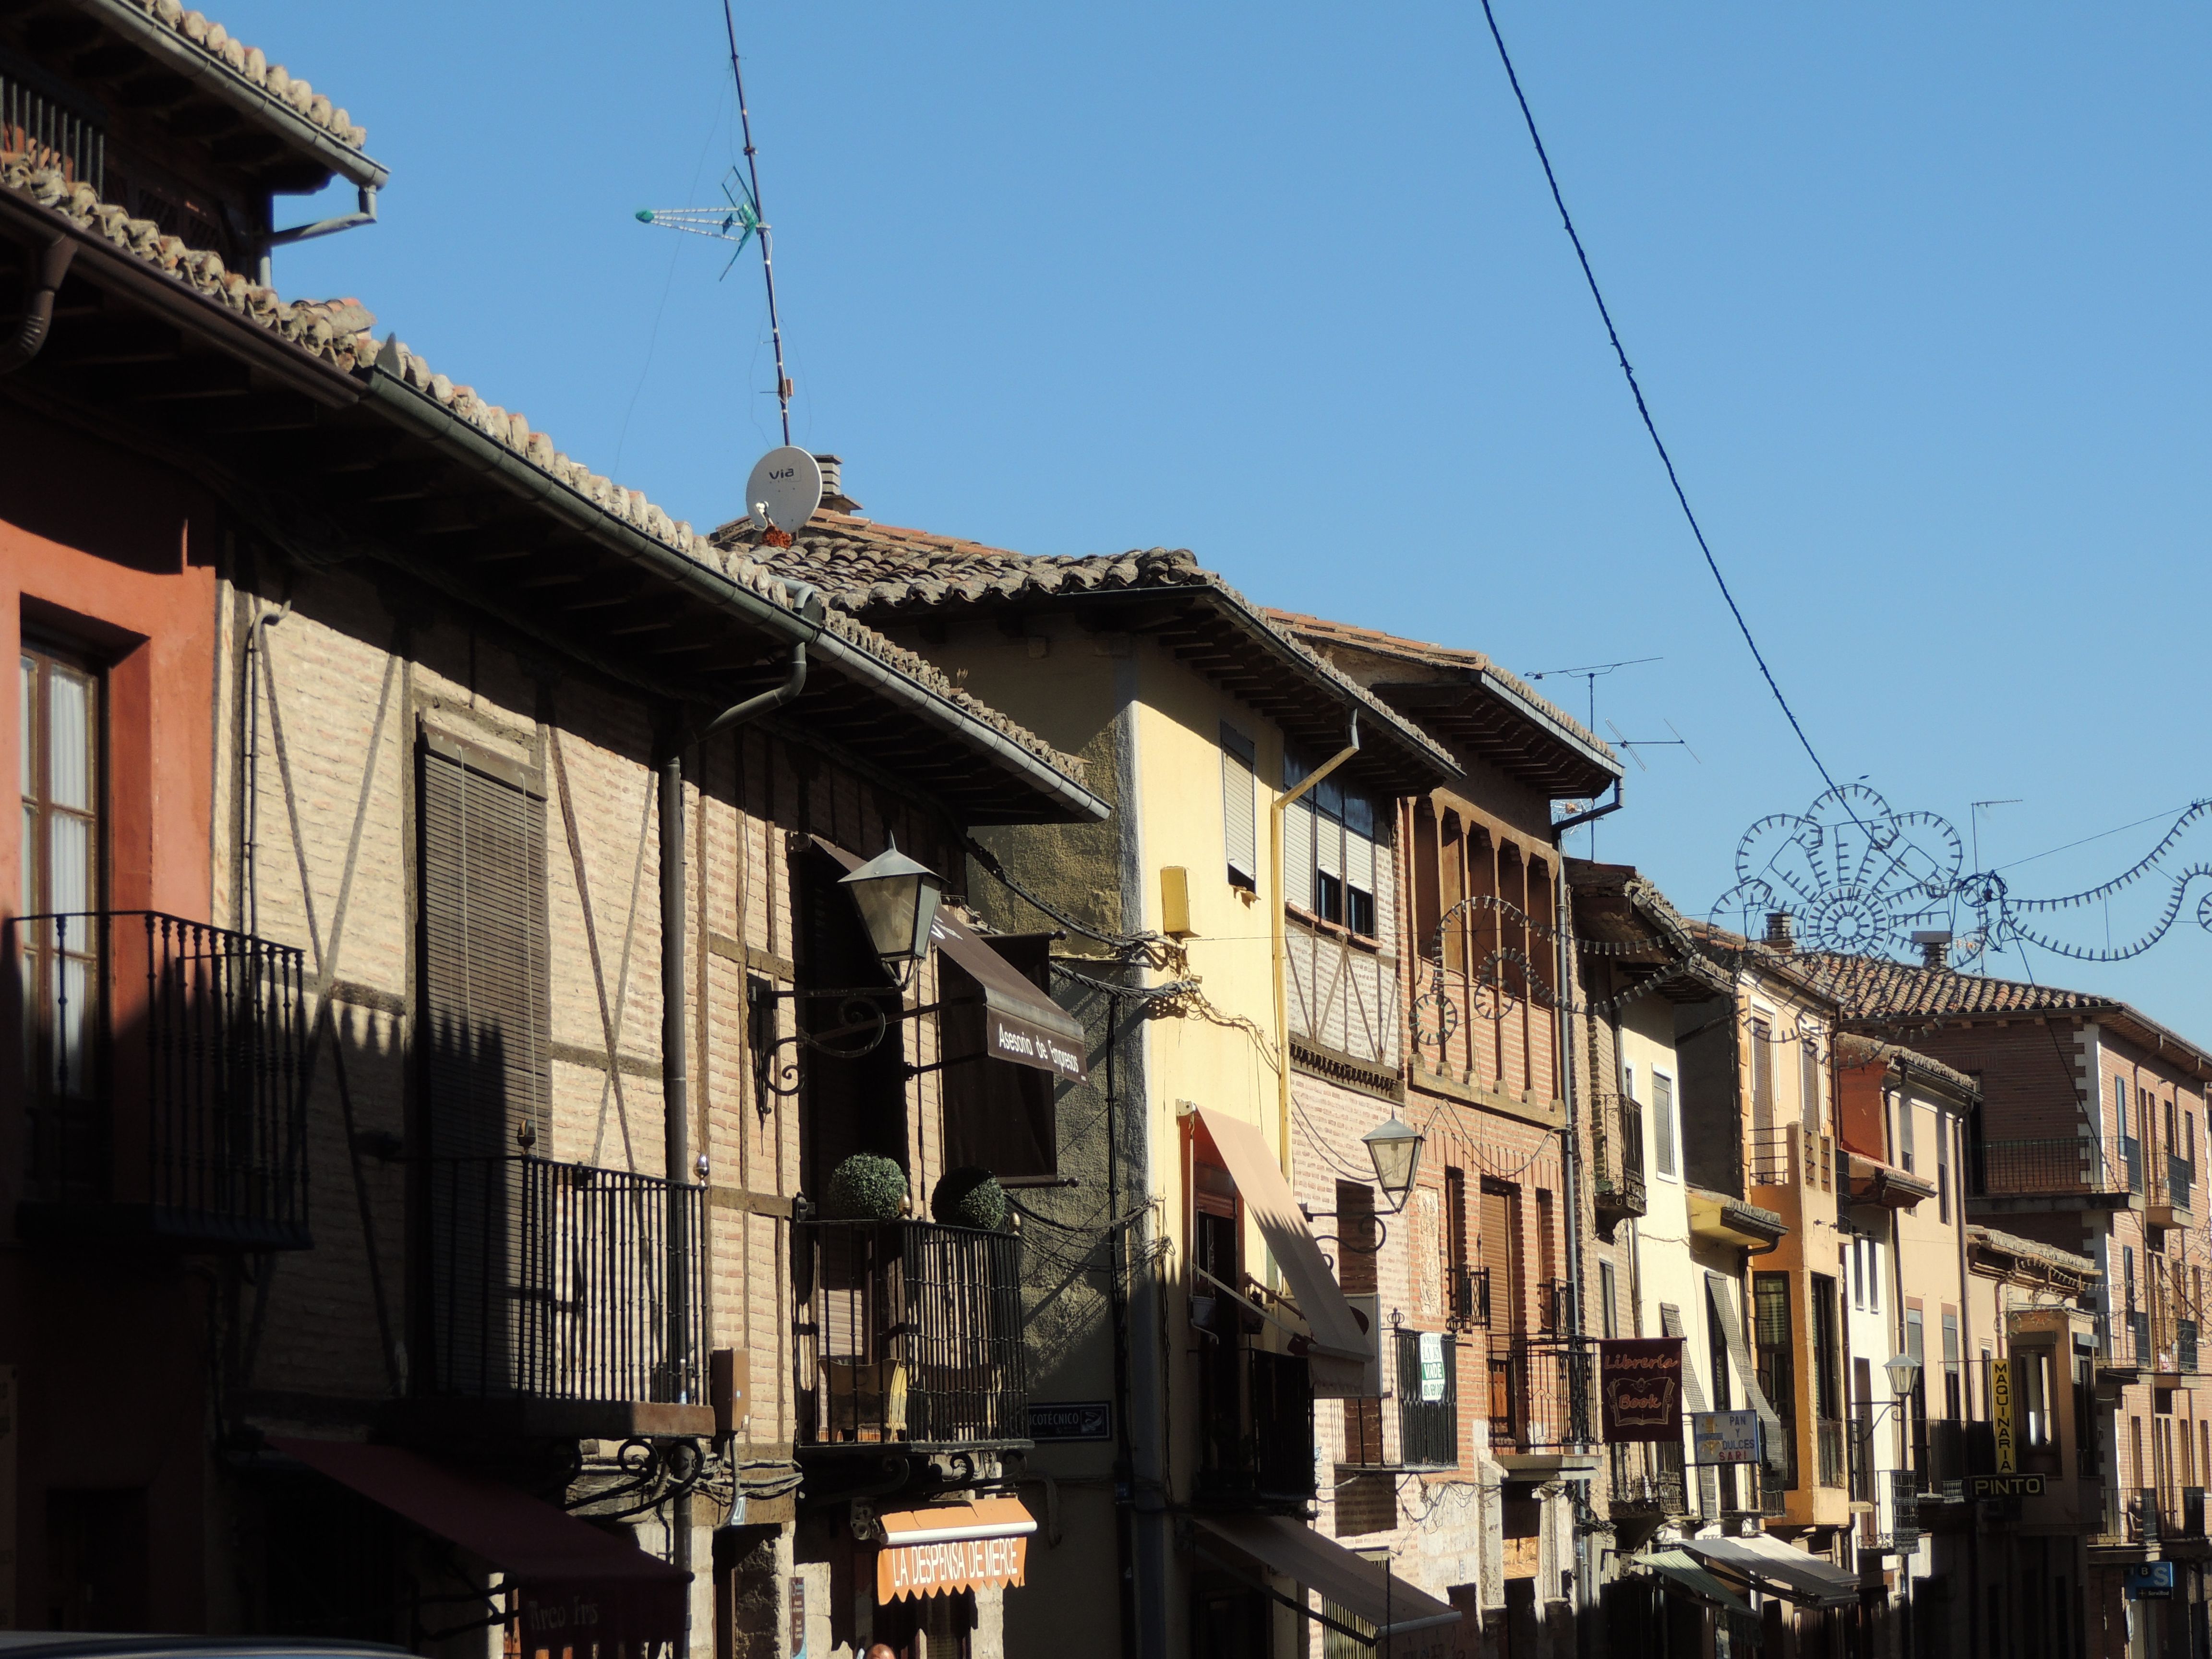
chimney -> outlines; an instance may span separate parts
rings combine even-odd
[[[1949,931],[1936,930],[1932,931],[1916,931],[1912,935],[1912,943],[1921,950],[1923,967],[1931,969],[1942,969],[1948,967],[1948,950],[1954,937]]]
[[[814,457],[820,469],[823,483],[822,507],[845,514],[859,514],[862,509],[860,503],[846,495],[842,490],[842,458],[834,454],[817,454]]]
[[[1794,917],[1788,911],[1778,910],[1768,913],[1764,942],[1771,948],[1785,952],[1794,950],[1796,940]]]

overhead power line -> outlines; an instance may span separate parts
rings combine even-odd
[[[1838,787],[1784,694],[1720,568],[1692,510],[1668,452],[1658,431],[1564,199],[1562,191],[1498,27],[1490,0],[1481,0],[1485,17],[1557,207],[1643,422],[1661,459],[1674,494],[1707,566],[1764,679],[1800,743],[1830,790]]]

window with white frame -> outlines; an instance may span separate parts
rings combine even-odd
[[[1653,1070],[1650,1079],[1652,1095],[1651,1109],[1654,1167],[1659,1175],[1672,1179],[1677,1176],[1674,1116],[1674,1082],[1669,1075]]]
[[[1231,885],[1256,891],[1257,848],[1255,748],[1252,738],[1224,722],[1220,728],[1224,848],[1227,878]]]
[[[1320,920],[1341,926],[1361,937],[1378,938],[1377,872],[1388,866],[1389,806],[1330,776],[1325,777],[1293,804],[1285,829],[1285,900],[1305,908]],[[1301,758],[1285,752],[1285,788],[1296,788],[1311,769]]]

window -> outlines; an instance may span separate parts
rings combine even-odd
[[[2124,1078],[2115,1078],[2114,1082],[2114,1099],[2118,1133],[2124,1139],[2130,1138],[2130,1126],[2128,1084]]]
[[[1938,1217],[1940,1224],[1949,1225],[1951,1219],[1950,1183],[1951,1168],[1950,1149],[1951,1125],[1949,1120],[1938,1113],[1936,1136],[1937,1164]]]
[[[21,915],[78,917],[100,907],[102,869],[101,682],[89,666],[56,653],[27,648],[21,656],[19,751],[22,811]],[[90,993],[97,984],[94,934],[88,920],[26,926],[21,930],[24,994],[39,1014],[27,1063],[52,1085],[74,1091],[85,1085],[85,1038],[91,1024]]]
[[[1227,878],[1230,884],[1256,892],[1257,848],[1255,793],[1256,787],[1255,750],[1253,740],[1224,722],[1220,729],[1224,834]]]
[[[1907,1173],[1914,1173],[1917,1137],[1914,1105],[1910,1096],[1900,1094],[1897,1100],[1897,1148],[1899,1167]]]
[[[1754,1019],[1751,1022],[1750,1035],[1753,1054],[1753,1126],[1755,1135],[1772,1128],[1774,1110],[1774,1081],[1773,1043],[1770,1027],[1764,1020]]]
[[[1824,1126],[1820,1094],[1820,1070],[1814,1036],[1811,1033],[1801,1030],[1799,1043],[1801,1078],[1801,1101],[1803,1122],[1806,1128],[1815,1134],[1821,1133]]]
[[[1966,1403],[1963,1396],[1964,1381],[1962,1374],[1960,1316],[1956,1309],[1947,1306],[1942,1311],[1942,1356],[1944,1366],[1944,1415],[1950,1419],[1960,1419],[1966,1415]]]
[[[437,1156],[506,1157],[518,1151],[517,1132],[527,1123],[544,1152],[549,1092],[550,978],[544,799],[526,767],[435,732],[425,732],[420,753],[417,857],[420,873],[419,952],[428,1121]]]
[[[1601,1330],[1603,1336],[1609,1339],[1618,1337],[1620,1334],[1617,1310],[1617,1280],[1615,1268],[1610,1261],[1601,1261],[1599,1265],[1599,1291],[1601,1300]]]
[[[1291,807],[1285,830],[1286,900],[1297,904],[1302,890],[1310,896],[1304,902],[1314,915],[1366,938],[1378,938],[1377,871],[1388,867],[1388,844],[1387,811],[1368,796],[1345,787],[1334,775],[1323,779]],[[1295,788],[1310,771],[1301,759],[1285,754],[1285,788]]]
[[[1655,1071],[1651,1075],[1653,1127],[1656,1168],[1659,1174],[1672,1178],[1676,1175],[1674,1133],[1674,1087],[1672,1078]]]

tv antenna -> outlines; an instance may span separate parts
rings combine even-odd
[[[1540,681],[1550,677],[1583,678],[1587,684],[1589,715],[1588,728],[1594,736],[1596,720],[1595,712],[1595,681],[1626,666],[1639,665],[1663,660],[1663,655],[1643,659],[1629,659],[1601,664],[1528,672],[1524,677],[1531,682]]]
[[[1669,739],[1628,739],[1615,723],[1608,718],[1605,724],[1613,736],[1615,746],[1626,752],[1638,765],[1640,770],[1648,772],[1650,769],[1638,750],[1648,747],[1681,746],[1693,761],[1702,765],[1701,758],[1670,720],[1662,721],[1673,735]]]
[[[2000,799],[1984,799],[1970,802],[1970,830],[1972,842],[1973,868],[1978,872],[1981,868],[1978,849],[1978,821],[1985,810],[2003,805],[2023,804],[2024,798],[2009,798]]]
[[[744,164],[743,174],[733,166],[723,184],[724,208],[641,209],[635,216],[640,222],[734,243],[730,266],[725,266],[725,277],[750,240],[757,239],[760,248],[776,376],[776,390],[784,447],[791,447],[789,410],[793,385],[786,372],[774,277],[771,228],[763,216],[757,162],[730,2],[723,0],[730,62],[740,116]]]

